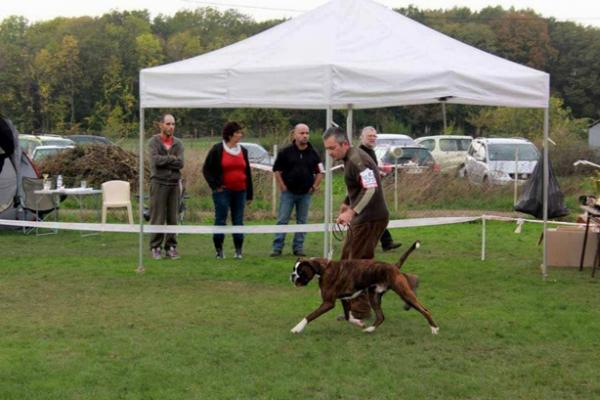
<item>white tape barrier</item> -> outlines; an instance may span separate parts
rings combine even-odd
[[[481,219],[490,220],[510,222],[515,221],[520,225],[522,225],[526,222],[531,223],[543,224],[545,222],[542,220],[536,220],[519,218],[498,216],[492,215],[487,215],[483,214]],[[577,223],[556,221],[548,220],[546,223],[554,225],[577,226],[585,226],[585,223]]]
[[[180,226],[170,225],[143,225],[143,233],[150,233],[207,234],[213,234],[217,233],[228,234],[235,233],[254,234],[277,233],[314,232],[324,232],[326,224],[305,224],[303,225],[261,225],[227,226],[185,225]],[[78,223],[21,221],[11,220],[0,220],[0,225],[19,227],[34,227],[45,229],[71,230],[105,232],[140,233],[140,225],[122,224],[102,224]],[[480,220],[482,217],[439,217],[437,218],[425,218],[398,220],[390,221],[388,228],[405,228],[462,223]],[[337,229],[332,223],[330,230]]]
[[[269,172],[273,172],[272,169],[273,167],[268,165],[252,163],[250,165],[252,169],[253,168],[260,170]],[[339,164],[334,167],[331,168],[332,171],[339,169],[344,167],[344,164]],[[321,173],[325,173],[324,169]]]

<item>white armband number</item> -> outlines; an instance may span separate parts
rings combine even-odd
[[[361,183],[364,189],[376,188],[379,186],[378,185],[375,174],[373,170],[367,168],[360,173]]]

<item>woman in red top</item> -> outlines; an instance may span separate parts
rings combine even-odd
[[[243,225],[245,205],[251,203],[253,196],[253,189],[250,165],[247,150],[238,144],[243,136],[242,127],[236,122],[228,122],[224,127],[222,133],[223,141],[213,146],[208,154],[203,167],[203,175],[213,191],[212,195],[215,208],[215,226],[226,226],[227,215],[231,209],[232,225]],[[217,259],[224,259],[223,247],[224,234],[214,234],[213,239]],[[244,234],[233,234],[233,239],[236,259],[241,259]]]

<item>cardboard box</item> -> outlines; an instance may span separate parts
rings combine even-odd
[[[547,229],[547,262],[549,266],[564,267],[579,267],[583,242],[585,227],[580,227],[560,226],[559,228]],[[591,267],[594,259],[599,240],[599,233],[595,230],[598,228],[590,226],[584,260],[584,267]]]

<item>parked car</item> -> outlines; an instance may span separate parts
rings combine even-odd
[[[465,160],[469,147],[473,139],[471,136],[445,135],[436,135],[417,138],[415,142],[428,149],[431,153],[435,160],[440,166],[441,172],[456,174],[460,175],[464,168]]]
[[[272,166],[274,161],[268,152],[264,147],[259,144],[247,142],[240,142],[240,145],[247,149],[249,161],[252,163],[265,165]]]
[[[19,140],[19,144],[22,150],[26,152],[27,155],[31,158],[33,154],[34,149],[38,146],[42,145],[41,140],[37,137],[39,136],[24,134],[19,134],[18,136]]]
[[[38,146],[34,149],[33,153],[32,158],[34,162],[39,162],[45,158],[59,153],[68,149],[72,149],[75,147],[72,145],[67,146],[47,145]]]
[[[377,135],[377,139],[376,144],[374,150],[379,163],[381,163],[382,158],[388,151],[392,147],[407,146],[411,146],[415,145],[415,141],[409,135],[399,134],[381,133]]]
[[[439,172],[440,170],[439,166],[435,161],[428,149],[417,145],[413,145],[409,146],[400,146],[390,147],[381,159],[380,169],[384,172],[388,173],[392,171],[397,167],[399,172],[401,171],[412,174],[418,174],[426,172]]]
[[[19,142],[22,149],[25,150],[29,157],[33,157],[34,151],[38,146],[73,146],[76,144],[73,140],[56,135],[37,135],[19,134]]]
[[[90,135],[86,135],[80,134],[82,135],[71,135],[67,137],[74,141],[77,145],[98,144],[112,145],[113,143],[107,138],[102,136]]]
[[[473,140],[469,148],[467,156],[465,160],[465,174],[473,183],[494,184],[504,184],[512,182],[515,178],[515,173],[519,183],[526,181],[530,176],[536,165],[539,157],[539,153],[535,145],[526,139],[520,138],[478,138]]]

